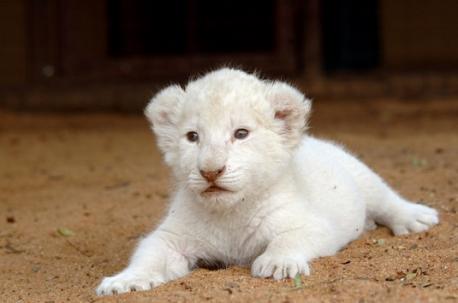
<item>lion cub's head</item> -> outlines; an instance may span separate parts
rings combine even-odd
[[[184,186],[197,201],[220,207],[227,207],[265,192],[285,171],[291,159],[291,155],[301,138],[305,129],[311,103],[297,90],[286,83],[265,81],[239,70],[225,68],[207,74],[199,79],[190,82],[184,89],[176,85],[165,88],[152,99],[144,112],[152,124],[160,148],[164,154],[166,163],[172,168],[179,185]]]

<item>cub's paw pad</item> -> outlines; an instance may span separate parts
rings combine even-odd
[[[157,276],[152,276],[148,277],[127,273],[120,273],[114,276],[104,278],[101,283],[96,290],[97,295],[101,296],[104,295],[112,295],[124,293],[132,291],[140,291],[149,290],[165,282],[164,280]]]
[[[252,275],[256,277],[260,277],[265,278],[272,277],[273,279],[278,280],[289,278],[294,278],[297,274],[310,275],[310,270],[305,258],[298,256],[293,257],[285,255],[273,255],[268,253],[264,253],[257,258],[254,262],[251,269]]]
[[[394,222],[392,226],[393,233],[396,235],[405,235],[405,234],[421,232],[428,230],[431,226],[436,225],[439,221],[438,212],[434,209],[423,205],[415,204],[409,204],[398,217]]]

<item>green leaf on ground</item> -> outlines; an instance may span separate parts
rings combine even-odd
[[[428,163],[426,159],[421,159],[417,157],[415,157],[415,156],[411,158],[411,162],[414,167],[423,167],[427,166]]]
[[[57,229],[57,233],[62,236],[67,237],[75,235],[73,231],[69,229],[64,227],[61,227]]]
[[[303,284],[301,279],[301,275],[299,273],[297,274],[296,275],[294,279],[294,284],[295,288],[303,288]]]

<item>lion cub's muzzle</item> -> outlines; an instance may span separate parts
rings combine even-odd
[[[224,174],[226,167],[224,166],[220,168],[215,170],[201,170],[199,171],[201,175],[210,185],[210,186],[205,189],[202,193],[205,194],[212,193],[225,192],[229,191],[227,189],[220,186],[216,184],[217,179]]]
[[[218,177],[219,177],[223,174],[225,170],[225,166],[222,167],[222,168],[215,170],[210,171],[200,170],[200,173],[205,180],[210,183],[214,183]]]

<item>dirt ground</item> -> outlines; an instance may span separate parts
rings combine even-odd
[[[251,278],[249,269],[235,267],[216,270],[198,269],[188,276],[149,291],[99,298],[95,296],[94,289],[103,276],[110,275],[123,268],[141,235],[149,231],[159,222],[167,205],[169,178],[146,122],[141,116],[126,116],[111,114],[16,114],[0,112],[0,302],[7,302],[256,302],[458,302],[458,99],[401,101],[390,99],[371,102],[331,101],[316,100],[310,132],[343,143],[378,172],[401,193],[412,200],[421,201],[440,210],[441,223],[428,232],[395,238],[385,227],[367,233],[334,256],[312,261],[312,276],[302,278],[301,283]]]

